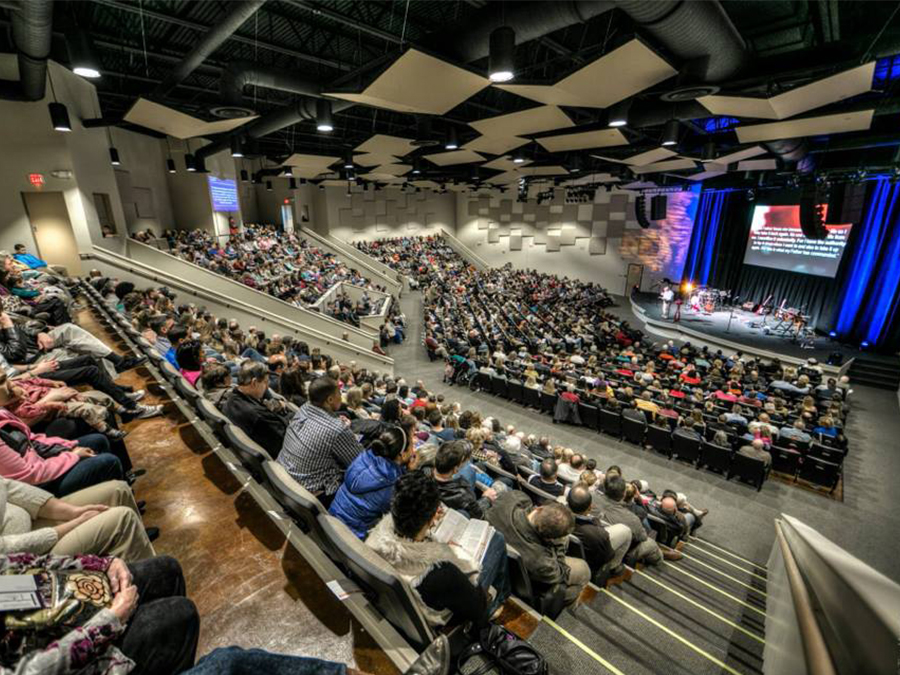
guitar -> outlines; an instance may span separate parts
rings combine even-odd
[[[760,304],[756,311],[756,314],[761,315],[767,312],[767,306],[773,297],[771,293],[765,300],[764,302]]]

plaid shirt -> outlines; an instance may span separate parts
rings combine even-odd
[[[344,470],[363,450],[355,435],[341,420],[319,407],[307,403],[302,406],[289,425],[278,461],[299,484],[314,494],[324,493],[330,495],[336,493],[343,480]]]

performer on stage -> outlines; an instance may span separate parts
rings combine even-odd
[[[668,319],[670,306],[674,298],[674,293],[670,287],[671,286],[665,285],[660,295],[662,306],[662,314],[663,318]]]

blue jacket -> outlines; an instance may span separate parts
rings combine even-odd
[[[346,471],[343,482],[335,495],[329,510],[330,514],[341,520],[362,540],[366,537],[370,528],[385,514],[389,512],[394,483],[404,472],[404,468],[391,461],[376,455],[370,450],[365,450],[350,465]]]

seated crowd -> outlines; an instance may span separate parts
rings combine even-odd
[[[220,242],[206,230],[169,230],[164,234],[171,254],[300,307],[311,307],[336,284],[343,283],[374,291],[386,291],[339,260],[332,254],[291,233],[278,232],[272,225],[244,225],[242,232],[233,232],[226,242]],[[359,318],[381,313],[388,298],[379,296],[371,297],[365,292],[358,301],[352,301],[346,293],[340,293],[329,301],[322,311],[342,321],[359,327]]]

